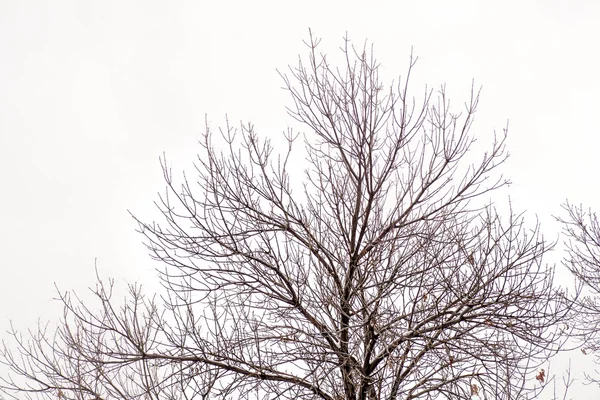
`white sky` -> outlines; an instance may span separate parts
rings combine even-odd
[[[45,320],[56,316],[54,281],[62,288],[83,291],[94,282],[94,260],[97,256],[100,275],[115,277],[118,282],[154,282],[153,268],[127,210],[151,216],[156,193],[164,187],[157,158],[165,151],[177,174],[192,165],[206,112],[214,128],[220,125],[226,112],[233,121],[252,121],[263,135],[278,136],[291,122],[284,112],[287,98],[276,70],[296,62],[298,53],[304,54],[308,27],[325,40],[325,48],[336,49],[346,31],[358,44],[369,38],[387,75],[405,74],[411,45],[419,57],[413,87],[415,95],[422,94],[423,84],[446,84],[456,106],[465,101],[472,79],[484,89],[475,128],[484,133],[502,129],[510,120],[508,148],[512,156],[503,171],[515,184],[498,198],[502,202],[509,193],[517,210],[527,209],[533,219],[537,213],[550,239],[557,236],[551,216],[565,199],[600,209],[600,193],[597,188],[599,132],[597,116],[600,105],[600,50],[600,2],[579,0],[459,1],[173,1],[55,1],[0,0],[0,171],[2,190],[0,201],[0,241],[3,254],[0,263],[0,339],[13,319],[17,326],[32,327],[38,317]],[[593,398],[592,389],[579,387],[570,394],[574,398]],[[589,361],[573,354],[577,369]]]

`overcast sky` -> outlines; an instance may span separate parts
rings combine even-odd
[[[415,95],[421,95],[424,83],[435,86],[446,83],[450,97],[457,106],[466,100],[471,81],[484,86],[475,129],[486,134],[510,124],[508,146],[511,157],[503,171],[515,184],[500,194],[499,202],[511,195],[514,207],[540,219],[550,239],[556,238],[557,228],[552,219],[565,199],[600,210],[600,194],[597,188],[600,96],[599,61],[600,3],[594,0],[440,1],[196,1],[54,1],[0,0],[0,172],[2,189],[0,199],[0,338],[5,338],[10,319],[20,327],[33,327],[37,319],[47,320],[58,314],[54,286],[81,291],[94,283],[94,259],[102,276],[115,278],[119,283],[142,281],[153,287],[155,265],[147,256],[128,211],[153,218],[152,203],[163,184],[158,158],[165,151],[176,174],[192,165],[206,115],[214,128],[223,122],[226,112],[232,121],[252,121],[261,134],[276,138],[292,123],[284,112],[287,99],[278,73],[307,51],[302,42],[310,28],[324,40],[324,48],[335,51],[345,33],[358,44],[369,38],[387,76],[405,73],[411,46],[419,59],[413,84]],[[592,398],[593,389],[578,387],[571,397]],[[589,360],[573,354],[579,374]]]

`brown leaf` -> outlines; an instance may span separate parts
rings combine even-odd
[[[541,370],[536,376],[536,380],[537,380],[541,383],[543,383],[545,379],[545,371],[546,370],[542,369]]]
[[[479,389],[479,388],[476,384],[472,384],[471,387],[471,395],[478,395]]]
[[[468,260],[470,264],[474,266],[475,265],[475,261],[473,253],[472,253],[468,256]]]

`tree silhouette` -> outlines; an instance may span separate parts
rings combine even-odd
[[[153,399],[411,399],[458,398],[517,399],[526,394],[534,397],[545,383],[542,364],[559,348],[557,325],[568,309],[553,286],[553,269],[543,264],[543,256],[552,245],[542,240],[537,223],[529,229],[521,216],[510,212],[502,218],[486,200],[490,192],[508,183],[494,171],[505,161],[505,134],[491,136],[487,150],[477,153],[470,130],[480,95],[474,90],[462,113],[452,112],[443,86],[439,91],[425,91],[422,103],[409,96],[409,77],[416,60],[412,56],[407,76],[387,87],[378,80],[379,64],[366,46],[356,50],[346,38],[341,49],[346,63],[337,69],[318,51],[319,41],[310,36],[308,56],[281,76],[292,101],[287,113],[307,130],[302,136],[289,129],[285,135],[286,151],[275,153],[276,144],[260,137],[252,125],[227,126],[215,133],[207,124],[193,181],[185,174],[181,184],[176,183],[165,159],[161,159],[167,189],[156,204],[162,215],[162,223],[147,223],[136,218],[152,257],[162,263],[159,271],[166,295],[149,298],[134,284],[124,304],[112,299],[112,283],[100,280],[94,292],[100,306],[91,306],[67,292],[60,295],[66,311],[54,337],[41,330],[24,340],[15,330],[15,351],[5,345],[1,358],[14,374],[2,380],[5,393],[52,398]]]

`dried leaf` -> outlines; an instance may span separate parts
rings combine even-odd
[[[545,371],[546,370],[542,369],[541,370],[536,376],[536,381],[537,379],[540,383],[544,383],[545,377]]]
[[[468,256],[468,260],[470,264],[474,266],[475,265],[475,261],[473,253],[472,253]]]

